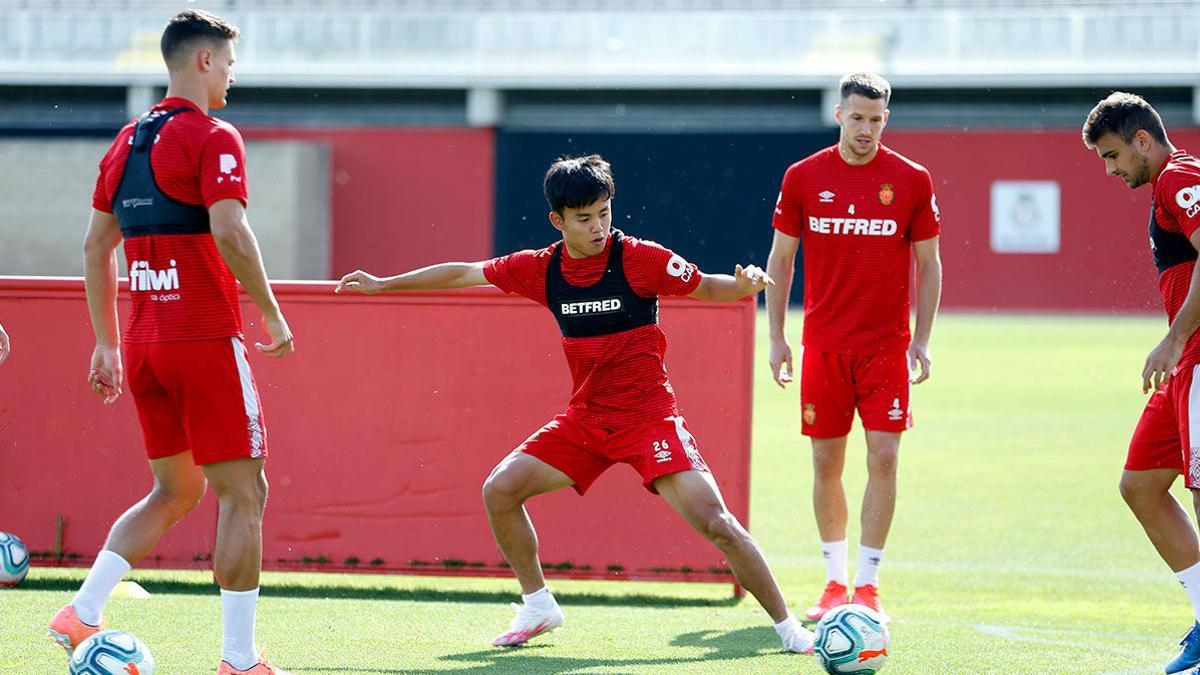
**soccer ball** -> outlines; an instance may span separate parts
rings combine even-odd
[[[883,668],[888,656],[889,634],[878,613],[865,606],[856,604],[844,604],[830,610],[822,617],[815,630],[815,655],[827,673],[835,675],[873,675]]]
[[[21,540],[14,535],[4,532],[0,532],[0,587],[13,587],[24,579],[28,571],[29,559],[28,550]]]
[[[74,675],[155,675],[155,664],[151,652],[138,638],[127,632],[116,630],[107,630],[96,633],[79,644],[75,649],[69,661],[69,674]]]

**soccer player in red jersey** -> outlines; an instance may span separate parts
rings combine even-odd
[[[540,250],[524,250],[487,261],[471,263],[445,263],[382,279],[359,270],[344,276],[336,289],[365,293],[456,288],[490,284],[545,306],[556,316],[574,388],[567,410],[538,430],[496,466],[484,484],[483,495],[492,531],[522,588],[524,606],[494,646],[516,646],[562,625],[565,616],[546,586],[537,554],[537,537],[523,505],[529,498],[571,486],[582,496],[597,477],[616,462],[629,464],[641,474],[645,488],[659,495],[724,553],[736,578],[767,610],[787,651],[812,653],[812,635],[790,612],[760,548],[727,508],[678,408],[664,365],[667,338],[657,325],[658,296],[686,296],[709,301],[734,301],[756,293],[772,282],[760,268],[736,266],[734,275],[708,275],[661,245],[627,235],[611,227],[615,186],[609,164],[597,155],[555,160],[544,177],[544,192],[551,209],[549,219],[563,239]]]
[[[117,520],[79,592],[50,622],[50,636],[68,650],[99,629],[106,600],[122,577],[152,548],[166,530],[195,507],[211,483],[220,507],[212,566],[222,599],[223,649],[217,673],[267,675],[280,672],[263,661],[255,648],[254,629],[262,549],[262,517],[268,490],[264,472],[266,434],[257,390],[246,359],[237,280],[262,312],[272,344],[255,346],[265,355],[281,357],[293,352],[293,336],[270,288],[256,241],[246,219],[247,191],[243,142],[235,128],[207,113],[225,106],[239,30],[210,13],[190,9],[170,19],[160,42],[170,79],[165,99],[122,129],[101,162],[85,244],[85,273],[88,302],[97,341],[88,377],[92,389],[110,404],[128,387],[136,404],[154,483],[152,491]],[[131,313],[124,337],[124,364],[117,318],[117,247],[123,240],[129,267]]]
[[[889,115],[890,84],[873,73],[853,73],[842,78],[835,117],[841,129],[838,143],[791,165],[786,171],[772,222],[775,230],[767,271],[779,284],[766,289],[771,343],[769,361],[775,382],[782,388],[793,379],[793,355],[784,330],[796,254],[803,241],[804,299],[803,347],[800,380],[803,434],[812,439],[814,474],[813,502],[828,577],[825,591],[805,615],[814,620],[848,599],[847,503],[842,478],[848,436],[856,409],[866,434],[868,481],[862,503],[860,546],[852,601],[875,609],[887,620],[879,601],[878,571],[895,508],[900,434],[913,426],[909,403],[911,372],[921,370],[911,382],[920,383],[930,376],[929,340],[940,297],[939,218],[929,171],[879,143]],[[917,298],[916,328],[910,339],[910,266],[916,260]]]
[[[1147,356],[1142,374],[1144,392],[1152,392],[1134,431],[1120,483],[1120,492],[1159,554],[1183,585],[1192,606],[1195,621],[1182,641],[1180,653],[1166,666],[1166,673],[1182,672],[1200,664],[1200,543],[1190,517],[1169,491],[1180,473],[1192,494],[1193,507],[1200,517],[1200,379],[1195,376],[1200,364],[1200,299],[1197,258],[1200,247],[1200,158],[1172,145],[1159,115],[1142,97],[1118,91],[1099,102],[1089,113],[1082,131],[1084,144],[1103,158],[1108,174],[1121,178],[1132,189],[1151,184],[1152,207],[1149,228],[1152,256],[1159,273],[1159,289],[1170,325],[1166,335]]]

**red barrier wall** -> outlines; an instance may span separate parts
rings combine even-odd
[[[479,260],[493,257],[494,185],[494,134],[490,129],[434,128],[246,127],[243,131],[246,139],[319,141],[328,145],[331,156],[331,273],[336,278],[359,267],[388,273],[425,266],[432,260]]]
[[[1120,179],[1105,175],[1104,163],[1081,143],[1079,129],[1043,131],[997,131],[941,132],[890,130],[885,133],[885,143],[931,170],[943,219],[942,245],[944,272],[943,307],[992,310],[1160,310],[1155,269],[1150,256],[1147,235],[1151,195],[1149,186],[1130,191]],[[993,180],[1056,180],[1061,188],[1061,245],[1059,254],[999,254],[991,252],[989,243],[990,187]],[[1171,139],[1178,147],[1200,150],[1200,129],[1171,129]]]
[[[492,289],[370,298],[333,296],[329,283],[293,283],[274,286],[297,337],[297,353],[283,361],[251,356],[267,419],[271,491],[266,519],[265,566],[292,569],[322,557],[338,568],[353,555],[363,568],[424,572],[504,573],[482,506],[480,488],[494,463],[566,405],[570,382],[553,320],[543,308]],[[151,486],[133,404],[128,395],[107,408],[87,388],[84,378],[93,343],[80,280],[0,278],[0,315],[13,340],[13,354],[0,369],[0,529],[15,532],[37,553],[54,549],[58,514],[69,518],[62,547],[85,562],[96,554],[112,521]],[[583,500],[570,490],[532,499],[529,509],[541,536],[543,561],[572,576],[658,577],[732,581],[719,552],[691,529],[660,499],[643,490],[635,472],[619,465],[600,478]],[[720,305],[675,299],[663,300],[662,323],[671,343],[668,364],[684,412],[733,512],[745,522],[748,515],[751,387],[755,311],[751,301]],[[165,566],[190,566],[211,552],[216,508],[210,495],[200,507],[167,535],[153,553]],[[262,339],[254,308],[244,304],[249,341]]]

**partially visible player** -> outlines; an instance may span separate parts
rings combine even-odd
[[[165,99],[121,130],[101,163],[85,245],[86,290],[96,342],[87,381],[106,404],[116,400],[128,385],[137,408],[154,485],[149,494],[119,517],[77,595],[50,620],[49,635],[68,651],[103,626],[102,611],[115,585],[157,542],[164,532],[197,505],[210,483],[220,503],[212,570],[221,591],[223,638],[218,675],[283,673],[267,664],[256,651],[254,633],[262,547],[262,520],[267,494],[265,473],[266,435],[257,389],[250,371],[243,336],[237,280],[262,312],[272,344],[255,346],[267,356],[283,357],[293,351],[293,337],[268,283],[257,242],[246,220],[247,190],[243,141],[234,127],[207,114],[224,106],[232,75],[238,29],[204,10],[188,10],[170,19],[160,42],[170,77]],[[117,315],[117,247],[123,240],[129,266],[131,312],[124,342],[127,375],[124,371]],[[183,621],[178,626],[182,638],[192,628]]]
[[[1082,131],[1084,144],[1104,161],[1107,174],[1121,178],[1132,190],[1150,183],[1152,207],[1149,228],[1152,256],[1159,273],[1158,285],[1170,326],[1166,336],[1148,353],[1142,374],[1144,392],[1152,392],[1132,436],[1120,484],[1120,492],[1159,554],[1175,574],[1190,600],[1195,621],[1182,641],[1180,653],[1166,665],[1166,673],[1182,672],[1200,664],[1200,543],[1188,513],[1169,492],[1180,473],[1192,495],[1193,507],[1200,518],[1200,407],[1200,379],[1195,374],[1200,365],[1200,339],[1195,332],[1200,323],[1200,268],[1195,264],[1200,243],[1200,158],[1172,145],[1159,115],[1146,100],[1133,94],[1116,92],[1099,102],[1088,115]]]
[[[827,587],[805,616],[813,621],[848,599],[847,503],[842,479],[847,439],[856,410],[866,435],[868,480],[862,504],[860,544],[852,601],[875,609],[888,621],[880,603],[878,573],[896,504],[898,452],[902,432],[911,428],[910,383],[923,383],[930,375],[929,343],[941,293],[940,224],[930,174],[926,169],[879,143],[889,115],[890,84],[877,74],[863,72],[842,77],[835,117],[841,129],[838,143],[788,167],[774,214],[774,238],[766,272],[779,282],[766,290],[771,341],[769,363],[774,379],[781,388],[793,379],[793,355],[784,330],[796,254],[802,247],[804,276],[803,350],[800,381],[803,433],[812,439],[814,473],[813,502],[827,573]],[[915,330],[910,336],[910,268],[916,259],[917,303]]]
[[[10,340],[2,325],[0,325],[0,364],[2,364],[7,358],[11,351]]]
[[[659,296],[686,296],[709,301],[734,301],[759,292],[771,282],[759,267],[737,265],[734,276],[705,274],[673,252],[653,242],[628,236],[611,227],[615,186],[609,164],[598,155],[555,160],[544,177],[544,192],[551,209],[548,219],[563,239],[540,250],[525,250],[484,262],[439,264],[381,280],[361,270],[345,275],[336,289],[364,293],[455,288],[492,284],[506,292],[518,294],[547,307],[557,319],[574,386],[568,409],[536,432],[497,465],[484,484],[483,495],[494,537],[522,588],[524,606],[494,646],[516,646],[562,625],[565,617],[545,583],[537,553],[538,539],[523,505],[531,497],[570,487],[582,495],[600,474],[617,462],[629,464],[641,474],[645,489],[662,496],[686,521],[723,551],[738,582],[754,595],[770,616],[786,650],[812,653],[812,634],[792,616],[760,548],[727,508],[678,408],[664,365],[666,337],[657,325]]]

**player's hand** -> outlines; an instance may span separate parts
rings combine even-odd
[[[773,279],[763,270],[755,265],[751,265],[744,267],[740,264],[735,266],[735,279],[738,286],[744,295],[749,295],[760,292],[769,285],[774,285]]]
[[[11,350],[10,345],[10,340],[2,325],[0,325],[0,365],[4,362],[8,356]]]
[[[272,343],[268,346],[261,343],[255,343],[256,349],[267,356],[279,358],[287,356],[295,351],[294,337],[284,317],[280,314],[273,318],[263,317],[263,327],[272,339]]]
[[[771,368],[773,379],[780,388],[785,388],[786,384],[793,381],[793,360],[791,348],[786,340],[772,340],[769,353],[769,363]]]
[[[102,398],[105,404],[111,404],[116,401],[123,392],[123,368],[119,348],[101,345],[97,344],[92,356],[88,378],[88,382],[94,392]]]
[[[382,282],[379,278],[361,270],[357,270],[342,277],[335,289],[335,293],[340,293],[344,290],[353,291],[369,295],[377,294],[383,291]]]
[[[1180,359],[1183,351],[1184,344],[1179,344],[1168,335],[1149,354],[1146,359],[1142,374],[1143,380],[1143,393],[1155,392],[1169,380],[1170,374]]]
[[[931,358],[929,354],[929,348],[927,344],[914,342],[909,345],[907,352],[908,364],[910,375],[910,382],[913,384],[919,384],[929,379],[931,372]],[[919,369],[920,373],[914,376],[913,373]]]

